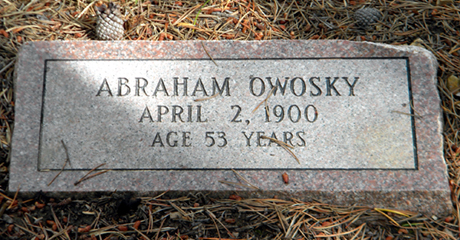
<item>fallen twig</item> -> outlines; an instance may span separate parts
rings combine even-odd
[[[217,93],[209,97],[197,99],[193,100],[196,102],[209,100],[218,96],[220,93]]]
[[[71,165],[70,160],[67,148],[63,140],[61,140],[61,142],[63,146],[65,151],[66,157],[65,161],[61,169],[56,175],[48,184],[47,186],[50,186],[55,180],[62,172],[66,166],[67,162],[69,162],[70,167]]]
[[[81,183],[81,182],[93,177],[97,176],[98,175],[106,172],[110,170],[106,170],[102,172],[100,172],[96,175],[92,174],[94,175],[88,176],[91,172],[92,172],[96,170],[98,168],[106,164],[104,163],[101,164],[96,167],[92,169],[85,175],[79,180],[73,184],[75,185],[75,186]]]
[[[203,48],[206,53],[211,59],[213,63],[217,66],[218,66],[218,65],[213,58],[209,53],[205,47],[202,41],[201,44]]]
[[[268,99],[270,98],[276,88],[277,87],[273,87],[267,95],[267,97],[258,104],[252,112],[253,113],[264,103],[268,104],[267,103]],[[267,112],[267,108],[268,108],[266,104],[266,108],[265,108]]]
[[[277,139],[266,136],[261,136],[262,139],[268,139],[276,143],[287,151],[294,157],[296,161],[300,164],[300,160],[297,157],[289,148],[293,149],[294,147]]]

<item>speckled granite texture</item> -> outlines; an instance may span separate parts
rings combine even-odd
[[[303,200],[315,199],[337,204],[352,204],[409,210],[432,214],[442,214],[451,211],[450,193],[442,146],[442,127],[440,101],[436,86],[436,60],[430,52],[421,48],[346,41],[314,41],[202,42],[217,64],[209,59],[200,41],[167,42],[127,41],[104,42],[98,41],[28,42],[21,49],[16,67],[16,112],[10,172],[10,192],[20,187],[22,192],[61,192],[134,191],[141,193],[169,191],[201,191],[219,195],[236,192],[246,197],[291,197]],[[232,168],[262,190],[254,191],[233,185],[221,184],[219,180],[238,182]],[[102,163],[107,163],[101,168],[113,170],[74,186],[74,182],[81,178],[87,171]],[[286,151],[269,140],[259,137],[263,135],[288,142],[295,146],[294,151],[301,163],[297,163]],[[266,121],[265,104],[252,114],[253,109],[266,98],[276,80],[282,85],[267,100],[270,122]],[[65,162],[65,152],[60,140],[65,141],[71,162],[53,184],[47,186]],[[289,175],[290,183],[286,185],[281,178],[283,171]],[[224,82],[228,76],[228,96]],[[207,99],[220,91],[220,96]],[[285,114],[280,121],[282,108]],[[254,137],[246,141],[252,132]],[[281,95],[284,85],[286,94]]]

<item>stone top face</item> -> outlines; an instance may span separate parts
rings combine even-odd
[[[425,49],[343,41],[200,42],[193,41],[175,42],[120,41],[110,42],[82,41],[78,42],[33,42],[23,45],[16,68],[16,119],[13,137],[10,184],[11,192],[21,186],[21,191],[166,191],[241,191],[241,187],[222,184],[218,180],[237,181],[232,169],[237,170],[269,195],[281,191],[307,197],[314,192],[332,196],[339,202],[346,202],[346,192],[366,192],[375,200],[380,190],[396,201],[388,204],[422,211],[429,194],[442,203],[436,211],[446,211],[449,199],[446,168],[443,158],[439,99],[436,87],[436,60]],[[113,170],[74,186],[74,182],[99,164],[106,164],[99,168]],[[52,185],[46,186],[61,169],[66,160],[66,148],[70,160],[60,177]],[[286,186],[280,178],[282,172],[289,173],[292,182]],[[414,200],[413,205],[398,200],[408,197]]]

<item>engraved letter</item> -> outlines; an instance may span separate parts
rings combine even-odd
[[[310,84],[318,91],[315,93],[314,94],[311,90],[310,92],[310,96],[320,96],[322,93],[321,89],[315,84],[314,80],[317,79],[319,83],[320,82],[320,78],[318,77],[311,77],[309,80]]]
[[[165,96],[169,96],[169,95],[165,87],[165,86],[164,82],[162,78],[161,77],[157,85],[153,94],[153,96],[157,97],[157,92],[162,91],[163,91]]]
[[[99,89],[99,91],[98,91],[96,96],[100,96],[101,92],[108,91],[106,92],[110,95],[108,96],[113,96],[113,95],[109,86],[109,84],[108,84],[106,79],[104,79],[102,84],[101,85]]]
[[[357,82],[359,78],[360,77],[355,77],[355,79],[353,83],[354,84],[350,84],[348,81],[348,78],[346,77],[342,77],[346,82],[350,88],[349,95],[350,96],[355,96],[354,93],[354,89],[355,85]]]
[[[192,119],[192,110],[193,106],[191,105],[187,105],[188,114],[187,117],[187,122],[193,122]]]
[[[178,91],[178,89],[179,85],[183,85],[183,92],[182,96],[188,96],[187,91],[187,85],[188,77],[183,77],[184,80],[181,84],[178,80],[180,79],[178,77],[174,77],[174,95],[172,96],[179,96]]]
[[[296,133],[297,137],[299,138],[302,143],[301,144],[297,143],[297,146],[302,147],[302,146],[306,146],[306,142],[305,142],[304,138],[301,137],[301,134],[305,134],[305,132],[303,131],[299,131],[297,132]]]
[[[246,139],[246,144],[247,142],[246,146],[252,146],[250,144],[250,140],[253,135],[254,132],[251,132],[250,136],[248,137],[244,131],[242,132]]]
[[[266,77],[267,80],[270,85],[270,89],[273,89],[271,88],[275,87],[275,91],[274,89],[273,94],[275,97],[278,90],[279,89],[280,89],[281,95],[285,96],[285,92],[289,78],[290,77],[285,77],[284,85],[281,85],[281,83],[278,77],[274,85],[271,80],[271,77]]]
[[[203,92],[202,96],[208,96],[208,95],[204,86],[202,82],[201,78],[199,78],[196,84],[193,92],[191,96],[196,96],[196,92],[200,91]]]
[[[230,96],[229,86],[229,82],[230,78],[228,77],[225,78],[223,83],[221,87],[219,87],[218,83],[216,79],[217,78],[212,77],[213,81],[213,91],[212,95],[215,95],[216,93],[216,88],[222,97],[224,90],[226,91],[226,96]]]
[[[135,96],[140,96],[139,94],[141,88],[143,92],[146,96],[148,96],[146,92],[145,93],[145,88],[148,84],[148,81],[144,78],[136,78],[136,83]],[[143,82],[143,83],[141,86],[140,81],[141,79]]]
[[[153,139],[152,147],[155,147],[155,144],[160,144],[160,147],[164,147],[164,145],[161,139],[160,133],[157,133],[155,136],[154,141]]]
[[[270,137],[270,138],[278,140],[277,136],[276,136],[275,132],[272,132],[271,136]],[[269,146],[271,146],[272,142],[274,142],[274,141],[270,139],[270,141],[268,145]]]
[[[183,142],[182,143],[182,147],[190,147],[191,145],[191,143],[189,143],[186,141],[190,139],[190,132],[183,132],[182,135]]]
[[[302,79],[304,78],[296,77],[291,80],[291,92],[296,96],[303,96],[301,95],[305,94],[306,90],[306,85],[304,80]],[[301,92],[298,94],[296,93],[295,88],[295,84],[296,80],[300,80],[301,84]]]
[[[131,89],[130,88],[127,84],[129,81],[128,79],[124,78],[119,78],[118,87],[118,96],[125,96],[129,94]],[[122,87],[124,86],[126,87],[126,91],[123,95],[122,92]]]
[[[293,146],[294,146],[291,141],[293,137],[293,134],[290,132],[283,132],[284,137],[284,141],[285,143],[290,145]]]
[[[169,132],[168,134],[167,132],[166,140],[167,144],[171,147],[177,147],[177,142],[179,141],[175,140],[173,142],[173,144],[171,144],[171,134],[173,134],[177,136],[177,132]]]
[[[265,92],[265,84],[264,82],[261,78],[257,77],[253,77],[252,79],[251,77],[250,84],[250,90],[252,95],[255,96],[259,97],[260,96]],[[254,91],[254,81],[257,80],[260,82],[260,90],[259,94],[256,94]]]
[[[197,122],[207,122],[209,120],[205,119],[204,121],[201,119],[202,112],[201,114],[201,105],[198,105],[197,108]]]
[[[337,90],[334,85],[335,83],[339,78],[340,77],[334,77],[334,79],[332,83],[330,82],[331,78],[332,77],[326,77],[326,89],[327,93],[326,96],[332,96],[331,91],[332,90],[334,90],[336,94],[336,96],[341,96],[341,95]]]
[[[149,110],[147,106],[144,110],[140,119],[139,122],[143,122],[143,119],[146,118],[150,120],[150,122],[153,122],[153,120]]]
[[[176,122],[176,117],[178,117],[178,119],[182,122],[184,122],[181,117],[182,112],[183,114],[183,109],[182,107],[177,105],[173,105],[172,108],[172,122]],[[175,109],[179,109],[178,111]]]
[[[257,133],[257,142],[256,142],[258,147],[262,147],[267,146],[266,144],[262,145],[261,142],[262,136],[264,136],[264,132],[263,131],[259,131],[255,133]]]
[[[156,121],[161,122],[162,118],[162,115],[164,115],[168,113],[169,111],[168,107],[160,105],[158,105],[158,111],[157,115],[158,113],[157,118],[158,120]],[[162,111],[162,109],[165,109],[165,111]]]

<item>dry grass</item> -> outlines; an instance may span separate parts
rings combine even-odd
[[[460,98],[455,95],[459,91],[460,63],[460,0],[438,6],[435,0],[412,1],[313,0],[309,1],[219,0],[201,1],[189,0],[176,1],[154,0],[119,0],[126,22],[124,40],[145,40],[160,41],[200,39],[205,40],[260,40],[283,39],[339,39],[378,42],[397,45],[412,44],[424,47],[434,53],[440,63],[438,77],[445,122],[445,156],[448,165],[454,211],[450,216],[426,216],[401,210],[373,209],[351,206],[335,206],[312,202],[289,201],[274,199],[243,199],[233,194],[229,200],[210,199],[203,195],[184,196],[177,199],[167,199],[163,196],[142,198],[140,203],[125,196],[114,194],[87,199],[66,199],[59,201],[39,194],[34,199],[16,199],[16,195],[6,194],[11,136],[14,124],[13,67],[19,47],[26,41],[49,40],[86,40],[95,38],[95,6],[102,2],[85,0],[65,1],[44,0],[40,1],[0,0],[0,76],[2,87],[0,94],[0,183],[1,187],[0,234],[2,239],[184,239],[188,238],[213,239],[225,238],[240,239],[452,239],[458,239],[460,231],[459,214],[460,130]],[[355,11],[364,6],[375,7],[385,15],[382,20],[365,30],[356,27],[352,16]]]

